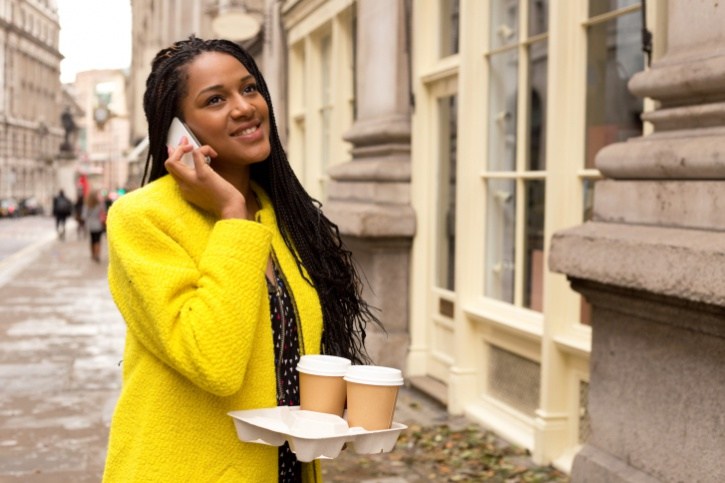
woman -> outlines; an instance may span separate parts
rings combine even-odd
[[[145,175],[150,183],[116,201],[108,214],[109,280],[112,295],[127,323],[123,388],[113,417],[104,481],[227,481],[231,482],[322,481],[318,463],[298,463],[288,448],[239,442],[227,411],[298,404],[296,364],[300,354],[325,353],[347,357],[358,363],[368,361],[364,348],[366,322],[379,323],[361,296],[361,285],[349,252],[343,248],[336,226],[327,220],[293,174],[279,139],[266,85],[251,56],[234,43],[222,40],[202,40],[192,36],[156,54],[143,101],[149,127],[149,152]],[[165,141],[173,117],[183,120],[202,145],[196,150],[188,143],[167,147]],[[193,151],[194,168],[180,161],[183,154]]]
[[[77,226],[76,233],[78,240],[85,238],[87,229],[85,225],[85,221],[84,214],[86,210],[84,197],[82,193],[79,193],[76,202],[74,206],[74,217],[76,221]]]
[[[91,190],[83,207],[83,213],[82,217],[85,221],[84,224],[90,235],[91,258],[96,262],[100,262],[100,256],[101,246],[100,242],[104,229],[104,223],[106,216],[105,208],[99,197],[100,195],[97,190]]]

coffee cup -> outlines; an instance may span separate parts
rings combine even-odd
[[[369,431],[389,429],[392,425],[399,388],[404,382],[402,372],[398,369],[388,367],[371,365],[354,365],[349,367],[345,376],[347,397],[347,418],[349,427],[361,427]]]
[[[342,417],[344,412],[346,397],[346,383],[343,378],[351,364],[349,359],[341,357],[325,355],[302,355],[297,365],[297,369],[299,373],[300,397],[300,409],[328,413]]]

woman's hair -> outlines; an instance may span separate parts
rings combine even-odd
[[[192,35],[189,39],[177,42],[159,52],[153,61],[144,96],[144,108],[149,128],[149,150],[143,177],[149,182],[167,174],[164,163],[168,156],[166,141],[170,124],[174,116],[181,117],[181,101],[187,93],[188,65],[199,55],[205,52],[218,52],[228,54],[240,61],[256,81],[258,89],[269,107],[270,138],[271,152],[265,161],[250,166],[250,178],[264,189],[272,201],[280,230],[286,244],[295,255],[299,269],[305,279],[316,288],[320,299],[323,317],[322,353],[350,358],[355,363],[371,362],[364,347],[366,323],[371,322],[381,325],[371,308],[362,298],[362,284],[352,260],[352,254],[343,246],[338,227],[323,215],[320,203],[310,197],[301,184],[290,166],[279,137],[267,85],[253,58],[243,48],[227,40],[202,40]]]
[[[92,189],[88,194],[86,199],[85,201],[86,205],[89,209],[94,207],[100,203],[100,194],[98,190],[94,189]]]

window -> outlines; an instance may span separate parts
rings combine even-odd
[[[313,197],[322,201],[326,198],[329,180],[328,170],[331,166],[350,160],[350,145],[343,138],[344,133],[352,126],[354,105],[353,96],[354,63],[353,58],[354,7],[344,2],[337,2],[325,12],[327,16],[310,17],[291,27],[288,35],[289,57],[289,79],[288,90],[290,130],[288,144],[291,163],[302,183]]]
[[[584,167],[581,178],[583,198],[583,221],[592,220],[594,192],[599,174],[595,166],[595,155],[608,144],[624,141],[629,138],[642,135],[643,127],[640,116],[643,110],[643,101],[630,93],[626,86],[633,75],[644,68],[644,56],[641,49],[641,15],[640,2],[633,0],[590,0],[588,18],[585,24],[587,31],[586,86],[586,109]],[[591,307],[582,297],[581,302],[581,322],[587,326],[590,322]]]
[[[330,164],[331,126],[333,106],[332,101],[331,56],[331,35],[325,35],[320,41],[319,45],[320,57],[320,106],[319,110],[320,118],[320,125],[321,167],[323,174],[327,169]]]
[[[456,94],[440,98],[438,102],[439,116],[440,147],[438,173],[438,198],[440,205],[437,218],[438,232],[436,239],[438,244],[437,263],[437,287],[454,290],[455,269],[456,191],[457,98]]]
[[[455,54],[459,52],[459,16],[460,0],[440,0],[440,34],[441,41],[440,56],[444,57]]]
[[[643,100],[631,94],[627,88],[627,84],[632,75],[644,68],[644,58],[641,48],[641,10],[632,11],[632,8],[619,8],[621,4],[634,4],[638,7],[639,2],[620,0],[590,0],[590,17],[587,23],[587,34],[588,40],[586,73],[587,85],[586,114],[586,168],[594,168],[594,157],[599,150],[608,144],[624,141],[628,138],[642,134],[642,124],[640,117],[643,107]]]
[[[409,371],[447,384],[449,409],[466,414],[499,432],[510,440],[530,449],[536,460],[567,468],[581,441],[590,431],[586,409],[591,331],[587,325],[590,307],[562,275],[546,270],[546,250],[554,233],[592,219],[595,186],[601,175],[595,164],[596,153],[608,144],[641,135],[643,103],[626,90],[630,78],[645,67],[641,46],[641,9],[640,0],[588,0],[555,2],[548,0],[415,0],[413,59],[415,108],[413,115],[412,166],[413,203],[419,222],[412,258]],[[664,7],[655,2],[651,13],[656,26],[664,26]]]
[[[488,152],[482,177],[486,196],[485,224],[484,295],[494,299],[537,310],[542,310],[545,186],[546,163],[545,152],[546,90],[547,82],[547,2],[529,0],[531,8],[526,10],[529,28],[521,34],[519,26],[521,22],[519,5],[515,2],[492,2],[490,47],[486,54],[489,78]]]

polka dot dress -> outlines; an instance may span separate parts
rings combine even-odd
[[[281,276],[275,266],[275,272],[276,287],[267,279],[271,319],[274,341],[275,365],[277,373],[277,406],[294,406],[299,405],[299,382],[296,367],[300,357],[300,344],[293,302]],[[293,483],[301,482],[301,465],[294,454],[286,443],[279,448],[278,457],[279,483]]]

